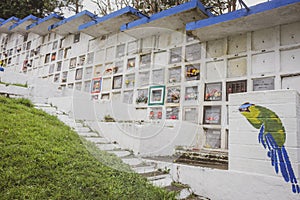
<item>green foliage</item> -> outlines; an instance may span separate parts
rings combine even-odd
[[[81,7],[82,1],[78,0],[12,0],[2,0],[0,6],[0,17],[6,19],[15,16],[19,18],[23,18],[31,14],[37,17],[44,17],[54,12],[60,14],[61,14],[62,8],[69,8],[73,11],[74,6],[77,13]]]
[[[27,81],[25,84],[15,83],[11,83],[1,82],[0,80],[0,84],[2,84],[6,86],[13,85],[13,86],[17,86],[21,87],[28,88],[28,86]]]
[[[121,162],[117,157],[98,150],[93,144],[81,140],[78,135],[56,118],[34,108],[26,106],[26,100],[20,99],[12,99],[0,97],[0,159],[0,196],[2,200],[17,199],[98,199],[174,199],[175,194],[166,192],[165,190],[155,187],[146,181],[146,179],[130,171],[129,167]],[[119,170],[120,168],[128,170]]]

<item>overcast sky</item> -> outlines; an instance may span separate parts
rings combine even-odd
[[[94,13],[95,10],[96,12],[97,6],[90,0],[84,0],[83,2],[84,8],[83,6],[83,10],[87,10],[93,13]],[[270,1],[268,0],[243,0],[246,4],[248,6],[252,6],[262,2]],[[73,14],[66,14],[65,17],[68,17]]]

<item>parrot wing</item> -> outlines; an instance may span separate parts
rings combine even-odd
[[[276,142],[272,135],[269,133],[264,134],[264,125],[262,125],[260,129],[258,137],[259,143],[262,143],[263,147],[268,150],[267,156],[271,158],[271,163],[274,168],[276,173],[278,173],[280,167],[280,171],[282,175],[282,176],[286,182],[291,182],[292,186],[292,191],[295,193],[300,193],[300,188],[298,184],[291,164],[289,158],[288,154],[284,146],[279,147]]]

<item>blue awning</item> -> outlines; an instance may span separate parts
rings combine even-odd
[[[183,29],[186,23],[191,22],[197,20],[204,19],[213,16],[203,5],[199,0],[191,0],[191,1],[171,8],[152,15],[148,18],[144,17],[135,21],[124,24],[120,27],[121,31],[126,31],[135,28],[139,28],[139,33],[143,35],[150,31],[149,30],[145,30],[141,28],[163,28],[167,30],[174,30]]]
[[[260,29],[293,22],[300,20],[300,0],[273,0],[268,2],[263,3],[250,7],[249,10],[243,9],[238,10],[218,16],[189,23],[186,26],[186,31],[187,31],[198,37],[201,41],[205,41],[237,34]]]
[[[11,32],[9,31],[8,28],[19,21],[20,21],[20,19],[13,16],[8,19],[2,22],[0,26],[0,33],[5,33],[7,34]]]
[[[32,25],[27,26],[26,29],[27,30],[31,32],[35,33],[39,35],[47,35],[45,34],[49,33],[48,27],[53,24],[58,22],[64,19],[65,18],[54,13],[44,18],[40,19],[36,22],[31,24]]]
[[[56,23],[49,26],[48,29],[50,31],[56,32],[57,34],[62,35],[72,34],[78,32],[78,28],[80,25],[88,22],[95,19],[98,16],[86,10],[70,17],[62,20]]]
[[[26,17],[16,23],[12,25],[8,28],[10,31],[15,32],[23,33],[27,32],[26,27],[31,24],[37,21],[39,18],[32,15],[30,15]]]
[[[120,30],[120,26],[125,23],[127,23],[140,18],[144,17],[148,17],[137,10],[129,6],[114,12],[102,17],[98,17],[91,21],[86,23],[79,26],[78,30],[94,37],[100,37],[100,36],[112,33],[117,32]]]

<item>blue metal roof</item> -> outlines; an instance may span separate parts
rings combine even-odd
[[[129,6],[125,7],[126,8],[121,9],[109,14],[102,17],[98,17],[91,21],[86,23],[79,26],[78,30],[86,33],[95,37],[98,37],[102,35],[110,33],[119,31],[119,29],[122,24],[130,22],[136,19],[142,18],[144,17],[148,18],[147,16],[143,14],[139,11]]]
[[[94,19],[97,15],[94,14],[86,10],[85,10],[81,12],[68,18],[62,20],[54,24],[49,26],[48,29],[50,31],[62,25],[72,21],[85,15],[91,17],[89,18]]]
[[[16,22],[20,21],[20,19],[16,17],[13,16],[8,19],[2,22],[2,25],[1,23],[0,27],[5,25],[6,24],[10,22],[16,23]]]
[[[281,7],[300,2],[300,0],[274,0],[263,3],[250,7],[249,11],[245,8],[231,12],[221,15],[214,17],[209,18],[186,24],[186,31],[190,31],[194,30],[213,25],[218,24],[224,22],[230,21],[248,16],[260,13]],[[263,19],[262,19],[260,20],[265,20]]]
[[[23,23],[27,21],[37,21],[39,18],[32,15],[28,15],[28,16],[19,21],[8,28],[10,31]]]
[[[85,29],[89,27],[97,24],[102,23],[109,20],[122,15],[124,14],[128,14],[129,13],[138,16],[139,18],[146,17],[147,19],[147,16],[143,14],[139,11],[129,6],[128,6],[124,8],[111,13],[102,17],[98,17],[94,19],[94,20],[84,24],[80,25],[78,29],[81,30]]]
[[[153,22],[157,20],[176,15],[196,8],[200,10],[204,15],[212,17],[213,16],[215,16],[212,13],[207,10],[199,0],[192,0],[188,2],[171,8],[152,15],[148,18],[149,17],[144,17],[135,21],[131,22],[127,24],[123,24],[120,29],[123,31],[145,24]]]
[[[1,18],[0,19],[0,23],[4,22],[5,20]]]
[[[48,15],[48,16],[38,20],[37,22],[33,23],[25,28],[27,29],[25,30],[28,30],[41,24],[51,19],[57,19],[62,20],[65,18],[61,16],[56,14],[57,13],[52,13],[54,14]]]
[[[8,19],[4,21],[0,24],[0,32],[5,33],[9,33],[10,31],[8,29],[9,27],[20,20],[20,19],[13,16],[14,17],[11,17]]]

